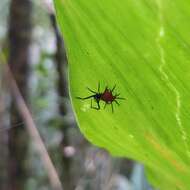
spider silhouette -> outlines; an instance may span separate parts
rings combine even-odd
[[[90,99],[91,99],[91,108],[98,110],[100,109],[100,101],[101,101],[105,102],[104,109],[105,109],[108,104],[111,104],[112,112],[112,113],[114,112],[113,103],[115,102],[118,106],[120,105],[118,101],[116,100],[120,99],[125,100],[125,98],[122,98],[118,96],[121,94],[113,94],[114,91],[116,87],[116,85],[111,89],[110,89],[106,86],[103,92],[100,92],[100,83],[98,83],[98,88],[97,92],[92,90],[91,89],[87,87],[88,90],[94,94],[91,95],[83,98],[81,97],[77,97],[75,98],[83,100]],[[92,105],[92,100],[94,99],[97,104],[97,107],[96,107]]]

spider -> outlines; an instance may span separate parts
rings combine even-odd
[[[111,104],[112,112],[113,113],[114,111],[113,106],[113,102],[115,102],[118,106],[120,105],[118,101],[116,100],[121,99],[125,100],[125,98],[122,98],[118,96],[121,94],[113,94],[114,90],[116,86],[116,85],[111,89],[110,89],[106,86],[105,90],[102,92],[100,92],[100,83],[98,83],[98,88],[97,92],[92,90],[91,89],[87,87],[88,90],[94,94],[91,95],[83,98],[79,97],[75,97],[78,99],[84,100],[92,98],[91,99],[91,108],[98,110],[100,109],[100,101],[104,101],[105,102],[104,109],[106,108],[107,104]],[[92,99],[94,99],[97,104],[97,107],[93,106],[92,103]]]

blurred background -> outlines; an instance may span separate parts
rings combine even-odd
[[[67,60],[64,48],[64,44],[58,28],[52,2],[49,0],[1,0],[0,3],[0,190],[91,190],[148,190],[152,189],[146,180],[143,166],[131,160],[124,158],[116,158],[112,156],[105,150],[94,146],[87,141],[81,133],[77,125],[70,103],[68,90],[67,71]],[[20,102],[19,95],[15,93],[14,85],[8,84],[12,76],[16,82],[19,91],[30,112],[29,116],[22,114],[23,107]],[[41,147],[40,141],[38,142],[39,137],[33,134],[34,129],[30,128],[26,121],[33,119],[36,127],[47,150],[48,154]],[[48,155],[56,171],[57,177],[48,165]],[[6,69],[7,65],[11,69],[11,74],[7,74]],[[62,185],[54,186],[56,180],[60,181]]]

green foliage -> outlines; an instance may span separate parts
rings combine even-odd
[[[101,1],[93,0],[88,1],[84,0],[55,0],[57,16],[66,44],[69,66],[70,93],[78,122],[81,130],[88,139],[93,143],[107,149],[113,154],[119,156],[126,156],[137,160],[143,163],[148,169],[147,174],[152,184],[163,190],[167,189],[177,189],[186,190],[190,189],[189,177],[190,177],[189,163],[190,159],[190,143],[189,139],[190,129],[189,125],[190,115],[190,74],[189,51],[190,43],[188,23],[190,19],[190,2],[186,0],[178,0],[174,1],[168,0],[141,0],[137,1],[127,0],[115,1],[117,0],[105,0]],[[90,100],[82,101],[75,98],[77,96],[85,97],[91,94],[85,89],[88,87],[96,91],[99,80],[101,85],[102,92],[107,84],[111,89],[115,83],[117,85],[116,89],[126,100],[121,100],[119,107],[115,105],[115,112],[111,113],[111,107],[107,107],[98,111],[90,108]]]

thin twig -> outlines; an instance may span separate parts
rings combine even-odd
[[[40,155],[45,168],[47,171],[48,175],[51,185],[54,190],[63,190],[63,188],[61,182],[54,166],[51,160],[44,144],[40,136],[36,126],[29,110],[20,92],[13,76],[7,64],[5,64],[5,76],[7,80],[13,97],[15,101],[19,112],[26,126],[26,128],[31,138],[36,145],[37,150]]]

